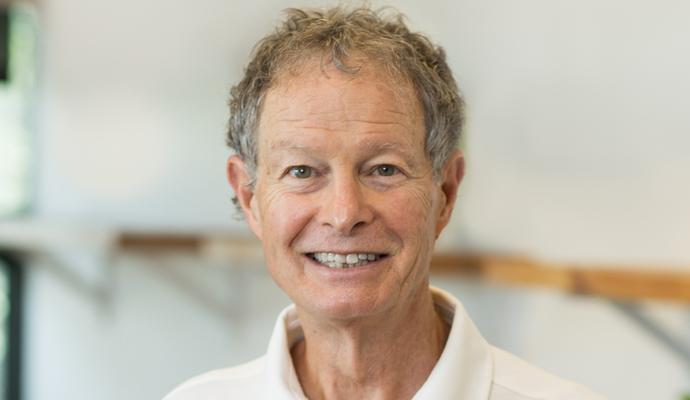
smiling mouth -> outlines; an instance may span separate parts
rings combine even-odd
[[[316,252],[312,253],[306,253],[306,256],[320,264],[333,269],[343,269],[363,266],[381,259],[387,257],[387,254],[377,253],[352,253],[346,254],[327,252]]]

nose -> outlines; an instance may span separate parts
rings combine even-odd
[[[350,174],[341,174],[333,177],[327,188],[327,193],[325,201],[321,208],[320,214],[321,224],[330,226],[342,235],[352,235],[359,227],[363,227],[372,222],[374,215],[373,211],[368,202],[365,191],[358,179]]]

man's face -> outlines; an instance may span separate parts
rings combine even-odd
[[[375,71],[363,71],[356,75],[345,74],[329,65],[323,67],[316,61],[296,75],[286,74],[266,95],[258,128],[258,166],[254,192],[244,196],[244,205],[251,228],[263,243],[267,266],[274,279],[300,309],[318,318],[346,319],[391,311],[425,291],[428,284],[428,268],[434,241],[449,219],[455,192],[454,187],[449,200],[442,183],[434,181],[431,163],[425,153],[425,129],[422,109],[410,84]]]

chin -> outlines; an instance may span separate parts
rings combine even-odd
[[[358,292],[358,290],[347,289],[343,290],[334,289],[327,298],[320,302],[306,301],[295,301],[296,305],[313,318],[317,318],[323,320],[335,320],[346,321],[369,317],[383,313],[389,309],[389,304],[377,296],[371,296],[371,290],[363,294]]]

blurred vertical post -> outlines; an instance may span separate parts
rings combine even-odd
[[[21,373],[22,367],[21,363],[22,307],[22,269],[19,259],[6,252],[0,251],[0,329],[1,340],[0,345],[0,363],[2,367],[0,398],[7,400],[21,400]]]
[[[9,49],[9,11],[7,7],[0,5],[0,81],[4,82],[8,79]]]

